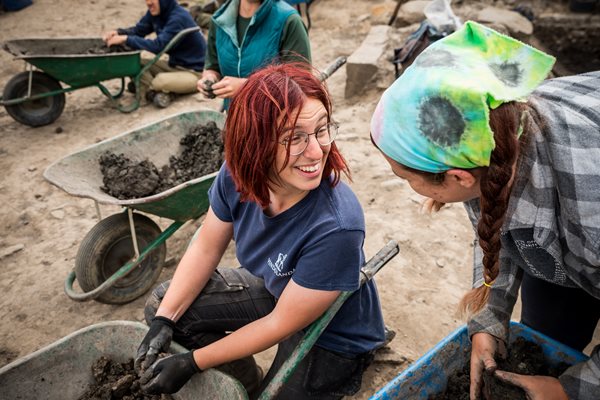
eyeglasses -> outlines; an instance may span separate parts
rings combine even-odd
[[[319,145],[326,146],[332,143],[335,139],[337,135],[339,126],[338,123],[330,122],[317,129],[315,132],[309,134],[301,131],[294,131],[292,135],[282,139],[279,143],[289,149],[291,155],[299,155],[304,152],[308,145],[310,136],[314,135]]]

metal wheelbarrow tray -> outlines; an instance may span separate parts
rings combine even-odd
[[[141,50],[98,54],[89,54],[85,52],[91,49],[106,46],[101,38],[68,38],[36,39],[30,38],[12,40],[5,42],[5,49],[17,58],[25,61],[44,71],[58,80],[75,87],[81,87],[93,85],[99,82],[111,79],[134,75],[138,73],[141,67],[140,56]]]
[[[44,172],[45,179],[71,195],[93,199],[96,203],[96,207],[100,221],[83,239],[76,258],[74,271],[70,273],[65,282],[65,292],[74,300],[82,301],[94,298],[101,302],[119,304],[128,302],[142,295],[152,286],[160,274],[166,254],[165,240],[187,221],[198,218],[208,210],[209,204],[207,192],[218,171],[203,176],[186,182],[160,193],[148,197],[125,200],[120,200],[102,191],[103,179],[99,164],[100,155],[106,151],[123,154],[132,160],[140,161],[147,159],[159,166],[168,164],[170,156],[177,154],[180,148],[180,141],[193,127],[213,122],[222,130],[224,123],[224,114],[211,110],[180,113],[103,141],[71,154],[50,165]],[[125,207],[127,211],[101,219],[98,203]],[[174,220],[172,224],[163,231],[148,217],[133,210]],[[73,289],[73,283],[76,277],[85,293],[76,293]]]
[[[90,49],[103,48],[105,44],[101,38],[31,38],[10,40],[3,43],[3,49],[27,64],[28,69],[14,76],[7,84],[3,91],[0,103],[13,118],[19,122],[33,127],[46,125],[55,121],[61,114],[65,105],[65,93],[96,85],[120,112],[131,112],[139,107],[141,98],[140,81],[142,75],[165,53],[175,46],[185,35],[199,30],[199,27],[192,27],[181,31],[171,39],[167,46],[144,66],[141,61],[141,50],[100,53],[89,53]],[[118,101],[124,92],[126,76],[130,78],[135,90],[135,97],[130,104],[124,104]],[[102,82],[120,78],[120,87],[114,95]],[[63,87],[60,82],[68,86]]]
[[[134,356],[138,347],[148,330],[147,326],[141,323],[129,321],[111,321],[88,326],[69,335],[39,350],[0,368],[0,376],[1,398],[17,400],[21,399],[52,400],[74,400],[83,395],[89,385],[94,383],[91,366],[99,357],[106,356],[117,362],[125,362]],[[180,391],[172,396],[177,400],[209,399],[220,400],[247,400],[247,395],[243,387],[237,380],[215,369],[209,369],[200,374],[196,374]],[[172,353],[188,352],[183,346],[173,343],[170,349]]]
[[[471,344],[466,326],[462,326],[445,338],[433,348],[388,383],[371,397],[370,400],[390,400],[394,399],[413,400],[425,400],[436,394],[440,394],[445,390],[449,377],[469,363],[470,348]],[[536,343],[541,347],[547,362],[553,366],[563,363],[572,365],[589,359],[586,355],[552,339],[520,323],[510,321],[510,343],[520,336],[527,341]]]

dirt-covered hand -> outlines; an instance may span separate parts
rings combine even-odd
[[[157,316],[152,321],[148,332],[138,348],[134,363],[136,371],[144,371],[156,361],[159,353],[167,351],[170,345],[172,339],[175,323],[171,320],[165,317]]]
[[[145,372],[140,379],[141,388],[145,393],[152,394],[171,394],[180,390],[183,386],[194,374],[202,371],[197,365],[193,356],[193,352],[190,352],[174,355],[160,359],[149,368]]]
[[[197,81],[197,90],[205,97],[210,98],[214,98],[217,96],[213,92],[212,85],[220,80],[220,75],[216,71],[210,70],[206,70],[202,73],[202,77]]]
[[[212,85],[212,90],[215,95],[220,98],[230,98],[234,96],[239,90],[246,81],[246,78],[239,78],[228,76],[224,76],[221,80],[217,82]]]
[[[106,43],[108,47],[117,45],[121,45],[127,42],[127,35],[114,35],[107,40]]]
[[[102,38],[104,42],[108,42],[109,39],[119,34],[117,32],[116,30],[112,30],[112,31],[107,32],[103,34]]]
[[[528,400],[568,400],[568,397],[563,388],[560,382],[557,378],[546,376],[535,376],[523,375],[497,370],[494,375],[499,379],[505,382],[519,387],[525,391]]]
[[[489,373],[493,373],[497,366],[494,356],[498,350],[498,340],[493,336],[487,333],[480,332],[472,335],[472,347],[470,365],[470,399],[475,400],[481,398],[483,383],[483,374],[484,370]]]
[[[208,79],[202,81],[202,85],[198,87],[202,94],[207,98],[212,99],[216,98],[216,96],[213,91],[212,86],[215,82],[215,81]]]

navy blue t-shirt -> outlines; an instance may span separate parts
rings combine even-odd
[[[333,188],[325,181],[294,206],[274,217],[267,216],[259,205],[253,202],[241,202],[233,181],[224,163],[209,191],[210,205],[216,216],[223,221],[233,223],[236,256],[241,265],[254,275],[264,279],[266,288],[275,298],[279,298],[290,279],[303,287],[320,290],[358,291],[349,297],[317,341],[318,345],[329,350],[350,355],[356,355],[372,350],[384,342],[384,324],[375,282],[371,280],[359,289],[360,269],[364,262],[363,246],[365,231],[363,211],[355,195],[347,185],[341,182]]]

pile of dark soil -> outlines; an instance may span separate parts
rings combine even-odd
[[[528,341],[519,336],[508,349],[508,356],[505,360],[497,359],[498,369],[525,375],[540,375],[558,377],[569,367],[566,363],[553,367],[549,366],[539,345]],[[446,392],[432,396],[429,400],[469,400],[470,374],[470,366],[468,362],[462,369],[449,377]],[[486,400],[527,400],[525,393],[522,389],[506,383],[497,379],[492,375],[486,374],[484,378],[484,384],[483,395]],[[469,354],[467,359],[471,359]]]
[[[168,164],[159,169],[150,161],[146,159],[140,162],[131,160],[123,154],[116,154],[108,151],[102,154],[99,161],[104,185],[101,189],[107,193],[119,199],[132,199],[146,197],[159,193],[183,183],[217,171],[223,162],[223,152],[224,148],[220,129],[211,121],[206,125],[193,128],[180,142],[183,149],[179,156],[171,156]]]
[[[134,50],[124,45],[115,45],[109,47],[105,45],[98,45],[92,47],[85,50],[83,54],[107,54],[114,53],[129,52]]]
[[[118,363],[102,355],[92,366],[92,373],[94,378],[94,382],[78,400],[173,400],[172,396],[168,395],[151,395],[145,394],[141,391],[140,386],[139,379],[134,369],[134,361],[131,359],[124,363]]]

